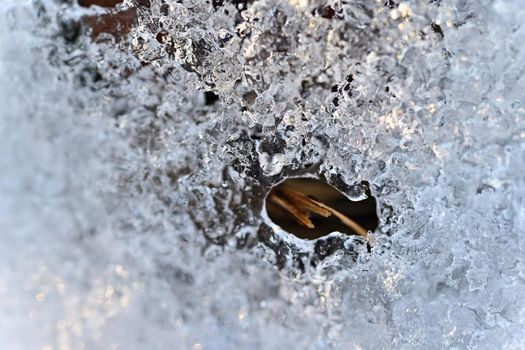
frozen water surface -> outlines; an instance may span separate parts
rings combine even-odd
[[[120,36],[88,34],[94,18],[112,10],[95,7],[83,8],[68,0],[2,1],[0,15],[0,349],[523,349],[525,345],[525,120],[525,9],[520,1],[357,1],[261,0],[245,3],[163,0],[139,1],[134,26],[120,25]],[[370,253],[361,239],[336,233],[317,242],[303,242],[282,232],[267,219],[263,205],[266,191],[287,176],[316,176],[326,179],[353,199],[363,198],[365,180],[378,202],[379,224]],[[112,11],[124,11],[135,4],[128,0]]]

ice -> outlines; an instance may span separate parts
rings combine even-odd
[[[525,345],[525,175],[525,50],[525,8],[517,1],[355,1],[263,0],[242,2],[243,8],[226,1],[155,0],[137,10],[137,24],[119,40],[106,33],[91,39],[83,18],[107,13],[103,8],[81,8],[71,0],[3,1],[0,11],[0,332],[0,349],[467,349],[522,349]],[[364,180],[377,200],[380,223],[370,252],[361,238],[334,233],[316,242],[303,242],[282,232],[265,214],[264,199],[271,187],[290,175],[323,177],[355,201],[365,196]],[[117,10],[129,9],[136,1],[126,0]]]

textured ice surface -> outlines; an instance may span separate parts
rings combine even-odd
[[[0,12],[0,349],[24,349],[522,349],[525,345],[525,49],[525,9],[519,1],[355,1],[261,0],[249,3],[242,12],[229,2],[151,0],[151,7],[138,9],[137,26],[119,43],[106,34],[93,41],[83,31],[76,37],[75,20],[104,10],[79,8],[70,1],[2,1]],[[266,225],[262,205],[265,193],[275,183],[290,175],[323,176],[352,198],[363,196],[362,181],[369,181],[381,221],[371,253],[358,239],[333,233],[330,240],[303,244]]]

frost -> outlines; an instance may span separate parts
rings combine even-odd
[[[467,349],[521,349],[525,335],[525,206],[525,95],[524,65],[525,9],[516,1],[273,1],[125,1],[115,9],[83,8],[68,0],[5,1],[0,9],[0,148],[0,348],[5,349],[266,349],[287,348],[323,349],[442,348]],[[263,200],[272,186],[290,176],[322,177],[354,200],[365,197],[365,182],[378,202],[379,227],[373,234],[375,242],[370,251],[361,239],[336,233],[314,242],[301,242],[268,223]],[[110,11],[136,11],[135,26],[118,25],[119,35],[90,35],[91,19]]]

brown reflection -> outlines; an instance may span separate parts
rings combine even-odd
[[[122,39],[131,29],[135,23],[137,12],[135,7],[117,12],[110,12],[110,13],[93,16],[85,16],[82,20],[91,30],[91,38],[93,39],[97,38],[100,34],[105,33],[113,35],[118,40]]]
[[[123,2],[123,0],[78,0],[79,5],[81,6],[88,7],[93,5],[97,5],[103,7],[113,7],[117,5],[118,4]]]

